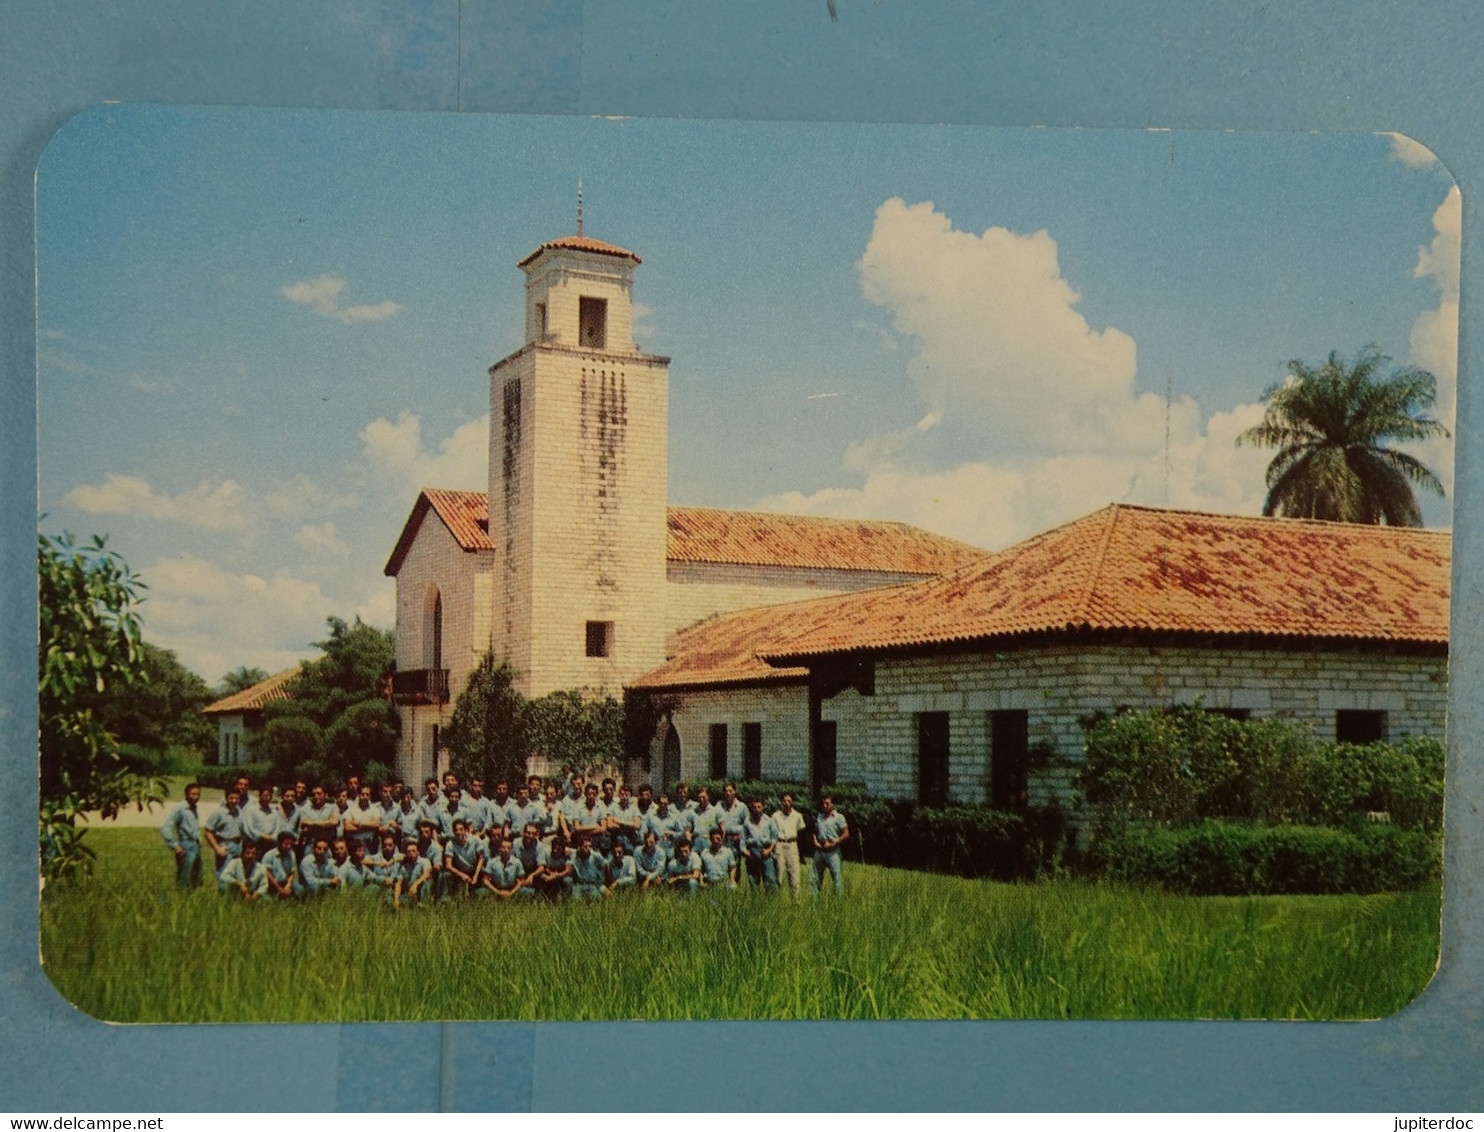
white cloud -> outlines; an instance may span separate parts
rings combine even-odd
[[[1394,159],[1409,167],[1418,168],[1431,166],[1437,162],[1437,157],[1427,146],[1407,136],[1390,132],[1391,154]]]
[[[1044,231],[1025,236],[992,227],[979,236],[955,230],[949,219],[927,202],[910,205],[895,197],[878,207],[870,242],[857,265],[865,298],[890,310],[894,330],[914,340],[915,349],[907,368],[928,409],[966,420],[999,452],[1035,451],[1049,444],[1079,448],[1118,446],[1117,430],[1145,414],[1131,398],[1136,369],[1134,340],[1117,328],[1093,329],[1076,309],[1080,296],[1060,274],[1056,242]]]
[[[1135,391],[1136,349],[1133,339],[1113,326],[1095,331],[1075,308],[1080,296],[1059,271],[1056,242],[1044,231],[1026,237],[995,227],[980,235],[959,232],[930,204],[908,205],[894,198],[879,208],[870,242],[857,265],[866,297],[884,307],[912,350],[906,369],[928,410],[915,425],[863,439],[846,449],[844,468],[862,477],[860,487],[832,487],[807,495],[796,491],[761,501],[757,506],[799,513],[886,518],[917,523],[978,545],[1000,547],[1114,502],[1240,513],[1260,512],[1264,494],[1263,472],[1271,453],[1235,446],[1235,436],[1261,419],[1262,405],[1249,404],[1205,418],[1197,402]],[[929,436],[951,425],[970,428],[987,456],[942,469],[923,465]]]
[[[248,527],[250,520],[243,491],[235,481],[225,480],[216,485],[204,482],[191,491],[172,496],[155,491],[144,478],[108,472],[102,484],[77,486],[64,497],[65,502],[93,515],[124,515],[197,526],[212,531],[242,531]]]
[[[354,508],[359,503],[355,496],[344,493],[334,493],[321,488],[307,476],[300,475],[291,479],[278,481],[269,488],[263,499],[264,507],[270,515],[291,518],[308,518]]]
[[[333,275],[327,274],[280,287],[280,294],[296,304],[309,306],[322,316],[348,324],[359,322],[384,320],[397,314],[403,309],[400,304],[389,300],[374,304],[342,305],[341,297],[347,286],[346,279]]]
[[[1411,361],[1433,373],[1437,380],[1437,400],[1432,414],[1453,433],[1456,423],[1461,217],[1461,196],[1457,186],[1452,186],[1433,216],[1434,239],[1420,249],[1413,277],[1431,279],[1439,291],[1438,305],[1423,312],[1413,323],[1409,344]],[[1451,439],[1437,438],[1408,449],[1437,473],[1450,500],[1453,492],[1454,443]]]
[[[489,414],[459,426],[451,435],[438,443],[435,451],[425,450],[420,419],[414,412],[402,411],[395,424],[383,417],[369,423],[360,431],[363,458],[377,478],[411,494],[424,486],[477,491],[487,486]]]
[[[338,537],[335,525],[331,520],[318,524],[304,524],[294,535],[294,543],[309,553],[311,560],[342,559],[350,555],[350,547]]]
[[[175,651],[185,665],[213,683],[239,665],[258,666],[275,673],[315,654],[311,642],[324,638],[326,617],[336,606],[317,583],[282,571],[270,576],[234,572],[196,555],[163,559],[139,572],[149,588],[143,610],[147,639]]]

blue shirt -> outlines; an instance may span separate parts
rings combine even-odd
[[[421,814],[420,807],[415,803],[409,808],[405,808],[399,803],[391,820],[399,832],[403,841],[408,837],[416,837],[418,824]]]
[[[604,884],[606,879],[606,860],[595,851],[589,853],[585,859],[580,851],[571,855],[569,859],[574,869],[574,884],[596,887]]]
[[[671,858],[665,866],[665,877],[670,878],[683,876],[693,873],[701,868],[700,857],[693,850],[683,858],[678,854]]]
[[[234,815],[224,803],[216,809],[206,820],[205,829],[213,834],[218,841],[230,844],[239,844],[242,836],[242,821],[240,813]]]
[[[658,841],[662,847],[667,847],[688,830],[688,824],[683,814],[671,808],[665,816],[661,817],[657,807],[653,807],[641,827],[641,838],[651,831],[655,833]]]
[[[469,816],[462,802],[457,808],[451,811],[446,803],[438,810],[438,831],[445,840],[451,840],[454,835],[454,824],[459,820],[470,821]]]
[[[545,846],[539,839],[528,847],[523,837],[515,842],[513,846],[512,857],[520,860],[523,870],[523,875],[532,874],[537,868],[548,864],[549,855]]]
[[[254,861],[251,871],[245,875],[242,859],[234,857],[227,862],[218,876],[219,891],[225,892],[241,884],[245,884],[249,895],[261,896],[267,893],[268,889],[267,873],[261,861]]]
[[[367,864],[357,865],[353,860],[348,860],[339,869],[342,888],[352,889],[375,884],[377,879],[374,869]]]
[[[333,882],[339,879],[339,868],[329,854],[320,862],[311,851],[300,864],[300,876],[304,888],[313,893],[330,891],[337,887]]]
[[[724,844],[715,850],[708,844],[699,854],[704,879],[709,883],[714,884],[727,881],[736,862],[736,858],[731,849]]]
[[[265,810],[259,802],[255,802],[240,813],[243,834],[246,839],[258,841],[275,841],[278,830],[277,816],[280,809],[270,804]]]
[[[280,885],[287,885],[298,870],[298,862],[294,850],[291,846],[286,852],[281,853],[279,849],[271,850],[263,856],[261,863],[264,867]]]
[[[444,860],[454,866],[461,872],[472,877],[479,862],[485,855],[482,845],[470,835],[461,846],[456,839],[450,840],[444,848]]]
[[[526,870],[520,858],[513,851],[507,862],[503,861],[498,854],[490,858],[486,870],[495,887],[503,891],[510,891],[525,874]]]
[[[399,860],[398,865],[393,875],[393,879],[402,881],[404,891],[410,888],[412,884],[431,875],[432,867],[426,857],[419,857],[414,863],[404,857]]]
[[[644,815],[640,813],[636,803],[631,798],[627,806],[623,805],[621,800],[615,802],[608,809],[609,818],[618,824],[614,832],[637,842]]]
[[[667,858],[664,848],[657,843],[652,853],[645,847],[641,846],[630,859],[634,861],[638,879],[654,881],[664,877]]]
[[[638,874],[635,860],[633,856],[627,854],[616,864],[610,859],[605,870],[608,885],[615,888],[636,885],[638,881]]]
[[[819,842],[836,841],[847,828],[847,823],[843,814],[837,810],[827,816],[822,811],[816,815],[815,824],[815,836]]]
[[[173,850],[193,845],[199,846],[200,836],[199,814],[196,808],[189,803],[183,803],[168,815],[160,830],[161,835],[166,844]]]
[[[741,828],[741,842],[744,852],[750,856],[761,858],[765,849],[775,844],[778,838],[777,830],[771,817],[764,815],[761,821],[755,823],[750,816]]]
[[[341,826],[341,814],[335,803],[327,799],[322,807],[315,807],[312,802],[299,807],[300,832],[304,834],[312,834],[316,836],[323,836],[330,840],[338,836]]]
[[[291,806],[290,812],[286,813],[281,804],[275,808],[275,825],[273,836],[276,841],[278,833],[287,832],[292,834],[297,842],[301,831],[301,812],[299,807]]]
[[[747,807],[739,801],[735,801],[730,809],[722,805],[716,807],[719,823],[727,837],[727,844],[731,845],[740,838],[743,824],[747,821],[750,815]]]
[[[460,804],[466,818],[470,823],[472,833],[481,834],[491,827],[493,803],[489,798],[482,796],[475,798],[467,794],[462,797]]]
[[[690,833],[693,843],[709,842],[709,835],[711,830],[718,827],[720,823],[720,811],[718,807],[709,805],[703,812],[698,808],[690,813],[688,820]]]

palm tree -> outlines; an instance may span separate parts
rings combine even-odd
[[[1392,360],[1373,344],[1362,349],[1349,363],[1335,351],[1317,368],[1295,359],[1288,363],[1289,377],[1265,390],[1266,413],[1262,423],[1241,433],[1235,442],[1280,449],[1267,468],[1264,514],[1338,521],[1420,527],[1423,523],[1413,486],[1444,494],[1439,478],[1415,457],[1382,445],[1387,441],[1409,442],[1450,435],[1444,425],[1421,414],[1435,402],[1436,382],[1432,374],[1416,367],[1390,368]]]

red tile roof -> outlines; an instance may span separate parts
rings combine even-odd
[[[549,241],[541,245],[534,251],[519,261],[518,266],[522,268],[532,262],[543,252],[550,249],[574,250],[631,259],[636,266],[642,262],[639,256],[627,249],[582,235],[571,235]]]
[[[467,552],[494,550],[488,533],[487,494],[479,492],[423,488],[384,569],[385,576],[396,576],[429,510],[436,514],[462,549]]]
[[[272,676],[250,687],[232,694],[209,705],[202,710],[207,713],[229,713],[260,709],[266,702],[291,698],[284,685],[300,673],[300,667],[296,666]]]
[[[845,520],[687,507],[668,508],[667,556],[669,561],[829,569],[928,576],[987,558],[988,552],[903,523]],[[494,549],[488,533],[486,495],[481,492],[423,489],[383,573],[395,577],[428,511],[438,516],[463,550],[470,552]]]
[[[1115,505],[990,556],[987,561],[920,582],[827,599],[831,615],[815,628],[759,650],[772,661],[785,664],[815,655],[907,649],[1071,630],[1126,631],[1388,642],[1447,646],[1451,540],[1448,532],[1295,520],[1235,517]]]
[[[931,575],[986,559],[986,551],[904,523],[811,517],[746,511],[673,506],[668,509],[668,560],[678,562],[772,566]]]

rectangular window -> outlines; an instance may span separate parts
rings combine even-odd
[[[837,723],[833,720],[819,720],[812,730],[811,756],[812,760],[812,784],[817,792],[826,787],[836,785],[837,773]]]
[[[548,334],[548,310],[546,302],[537,302],[535,306],[536,316],[536,332],[538,340],[544,340]]]
[[[599,658],[611,656],[613,629],[614,623],[610,621],[587,621],[586,626],[586,656]]]
[[[1235,708],[1205,708],[1204,710],[1211,714],[1220,715],[1236,721],[1245,721],[1249,719],[1251,715],[1251,709]]]
[[[924,712],[917,715],[918,744],[918,801],[926,805],[941,806],[947,802],[949,789],[949,716],[947,712]]]
[[[1387,712],[1374,710],[1337,710],[1335,714],[1335,742],[1360,745],[1386,741],[1388,730]]]
[[[1026,807],[1028,799],[1028,772],[1029,754],[1028,731],[1028,713],[1023,710],[1001,710],[990,712],[990,804],[999,809],[1020,810]]]
[[[606,329],[607,299],[579,297],[579,345],[585,348],[601,350],[606,348]]]
[[[743,778],[750,780],[757,780],[762,778],[761,763],[761,751],[762,741],[761,724],[757,722],[743,723],[743,753],[744,757]]]
[[[727,777],[727,724],[711,724],[709,730],[710,776],[715,779],[723,779]]]

